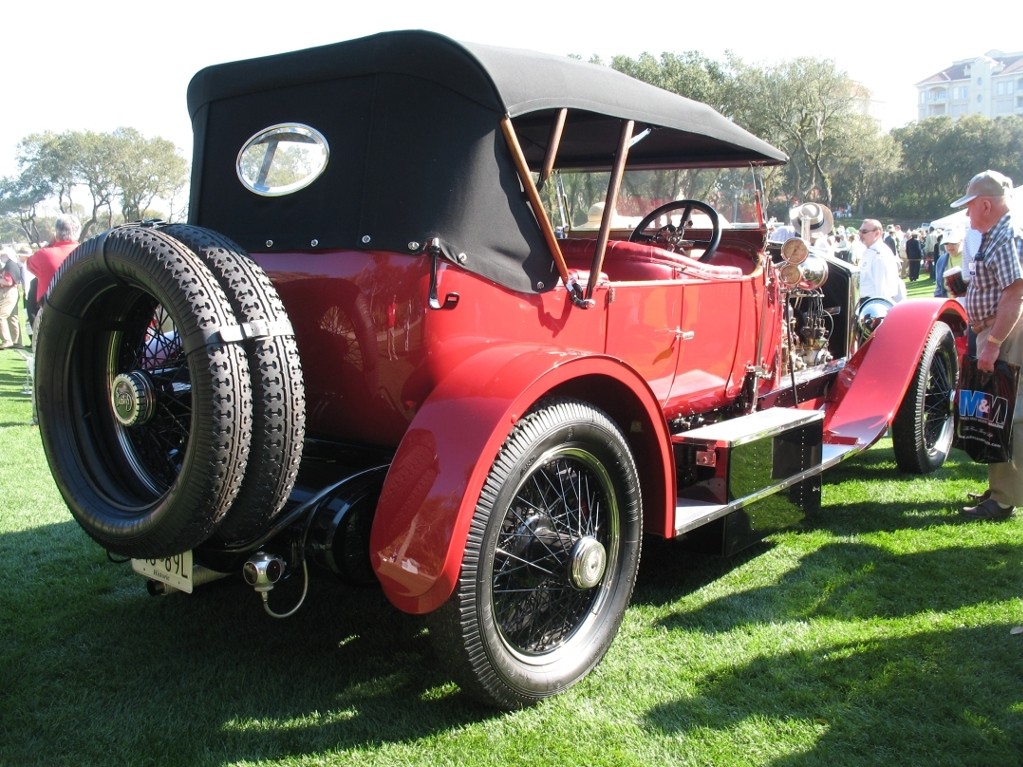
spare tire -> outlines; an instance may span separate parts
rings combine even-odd
[[[116,555],[145,558],[163,557],[193,548],[209,538],[234,502],[245,472],[251,439],[252,410],[248,362],[241,344],[223,340],[238,323],[222,289],[199,257],[176,240],[152,228],[133,226],[114,229],[85,242],[68,258],[55,275],[39,319],[36,361],[38,415],[43,447],[58,488],[75,519],[97,541]]]
[[[291,324],[279,294],[266,273],[232,240],[211,230],[183,224],[172,224],[160,229],[196,253],[213,274],[224,291],[238,321],[242,324],[251,378],[253,413],[252,440],[246,474],[234,504],[212,538],[217,541],[238,542],[263,533],[285,504],[295,483],[300,465],[305,432],[305,393],[301,363]]]

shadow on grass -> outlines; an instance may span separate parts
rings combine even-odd
[[[842,621],[900,618],[929,612],[942,613],[976,605],[1019,599],[1023,582],[1023,543],[976,546],[965,549],[948,548],[896,555],[881,547],[864,543],[832,543],[819,547],[799,560],[799,565],[768,585],[730,593],[727,597],[704,604],[699,609],[676,613],[662,621],[667,627],[720,633],[752,622],[769,623],[827,618]]]
[[[0,596],[0,723],[0,764],[219,764],[299,756],[421,738],[493,715],[458,692],[438,666],[419,621],[394,610],[377,589],[344,588],[330,578],[313,579],[307,604],[288,620],[275,620],[264,613],[257,595],[237,576],[200,588],[192,596],[149,597],[141,578],[132,574],[127,564],[115,565],[71,522],[0,536],[0,556],[34,557]],[[291,609],[302,585],[295,578],[270,594],[276,611]]]
[[[645,714],[645,725],[655,732],[675,735],[701,732],[701,740],[713,739],[708,733],[721,733],[730,743],[743,736],[730,733],[747,725],[755,728],[765,720],[778,722],[778,742],[785,741],[786,722],[794,730],[815,732],[813,749],[772,759],[762,752],[751,763],[780,766],[890,764],[913,765],[959,764],[992,765],[1017,764],[1023,741],[1023,722],[1019,709],[1019,684],[1023,669],[1018,638],[992,628],[964,628],[953,630],[916,633],[912,636],[830,644],[825,647],[773,653],[744,664],[707,673],[698,683],[696,695],[654,707]],[[1004,673],[992,676],[989,668],[994,661]],[[983,689],[977,689],[977,679],[994,680]]]
[[[28,426],[30,413],[29,405],[31,401],[30,395],[26,390],[29,380],[26,369],[22,366],[18,369],[11,369],[20,367],[11,361],[12,365],[4,364],[0,370],[0,397],[9,400],[21,400],[24,404],[26,414],[24,420],[13,421],[11,420],[0,422],[0,428],[12,426]],[[0,354],[13,355],[9,350]],[[5,364],[8,360],[2,360]]]
[[[665,608],[651,624],[692,647],[719,647],[756,635],[757,656],[740,663],[696,666],[690,693],[650,708],[643,720],[652,733],[710,743],[744,743],[767,722],[775,722],[777,758],[761,751],[750,763],[783,767],[875,764],[938,765],[1016,765],[1023,750],[1023,636],[1011,635],[1008,628],[1023,621],[1018,605],[1023,592],[1023,545],[1011,532],[1020,529],[1016,521],[995,529],[995,542],[957,546],[955,534],[936,537],[941,547],[901,552],[853,538],[815,545],[767,584],[728,588],[727,595],[688,608],[684,597],[769,555],[775,546],[769,539],[729,559],[687,554],[668,541],[647,548],[635,602]],[[935,519],[910,504],[887,504],[865,525],[862,504],[856,504],[856,533],[933,526]],[[990,621],[993,605],[1005,621]],[[822,639],[803,642],[803,632]]]
[[[14,420],[0,421],[0,428],[11,427],[33,427],[38,426],[31,419],[31,411],[27,406],[24,420]]]
[[[769,541],[760,542],[729,556],[692,551],[677,541],[648,537],[643,542],[642,558],[632,603],[637,604],[664,605],[673,603],[682,595],[691,593],[705,587],[767,552],[774,545]]]
[[[941,468],[931,474],[913,474],[901,472],[897,467],[894,454],[890,446],[890,439],[885,444],[874,447],[829,469],[822,476],[824,485],[836,485],[849,481],[864,483],[876,481],[903,483],[913,483],[926,478],[942,479],[957,475],[976,477],[986,476],[986,467],[974,462],[964,453],[956,449],[952,450]]]
[[[195,595],[152,598],[126,565],[114,566],[72,521],[0,536],[0,561],[15,563],[0,602],[0,764],[108,764],[213,765],[332,756],[394,744],[422,747],[421,742],[495,716],[458,692],[441,669],[418,620],[390,607],[379,591],[345,588],[328,577],[314,579],[307,602],[292,619],[274,620],[262,611],[258,597],[236,577],[199,589]],[[774,655],[704,676],[697,695],[646,711],[646,727],[668,733],[698,728],[723,730],[760,717],[813,720],[834,754],[846,746],[876,763],[868,747],[898,759],[898,733],[858,732],[857,706],[891,695],[898,705],[920,706],[912,685],[940,698],[943,666],[961,652],[966,659],[946,679],[952,691],[979,662],[996,663],[994,648],[1008,640],[1006,631],[963,629],[956,631]],[[808,554],[776,583],[731,594],[694,610],[678,611],[660,620],[662,628],[699,632],[716,642],[725,631],[748,624],[819,618],[895,617],[1019,596],[1020,546],[981,546],[959,561],[943,550],[897,556],[867,543],[833,543]],[[761,543],[729,559],[681,553],[674,542],[659,542],[646,547],[635,601],[667,606],[771,550],[772,542]],[[889,530],[933,524],[916,504],[889,504],[873,511],[865,504],[830,504],[812,525],[831,530]],[[991,719],[992,742],[1004,743],[1007,713],[999,707],[1014,694],[996,689],[975,716]],[[277,611],[290,610],[300,586],[294,578],[270,595]],[[971,715],[944,700],[923,718]],[[880,473],[891,457],[866,453],[865,465]],[[1016,659],[1005,675],[1019,682],[1021,669]],[[862,477],[864,464],[836,468]],[[784,699],[777,691],[803,679]],[[920,581],[932,583],[929,592],[917,589]]]
[[[824,475],[824,503],[819,513],[807,517],[802,526],[806,530],[829,530],[837,535],[864,534],[874,532],[892,532],[948,525],[959,525],[967,521],[957,513],[967,501],[964,488],[979,492],[987,486],[987,467],[974,462],[958,450],[953,450],[943,467],[936,472],[925,475],[902,474],[897,470],[889,451],[875,450],[837,467]],[[888,497],[903,498],[912,494],[912,500],[876,500],[872,498],[854,501],[840,495],[842,485],[849,482],[862,483],[883,482],[894,489]],[[910,492],[921,482],[935,483],[933,489],[923,494]]]
[[[921,481],[922,476],[899,473],[890,449],[873,449],[835,467],[823,475],[825,501],[821,509],[793,527],[792,531],[826,531],[837,536],[857,536],[874,533],[906,531],[976,523],[965,520],[957,513],[965,498],[941,496],[946,485],[940,484],[929,495],[932,499],[880,503],[874,500],[845,500],[837,494],[841,485],[847,482],[882,482],[910,486]],[[646,601],[652,604],[672,602],[683,594],[702,588],[769,551],[775,545],[770,537],[729,557],[690,551],[681,542],[649,537],[644,541],[643,558],[638,583],[640,587],[633,601]],[[945,466],[930,478],[938,480],[972,478],[977,490],[985,486],[986,468],[971,461],[959,451],[953,451]],[[900,490],[893,495],[905,495]]]
[[[6,369],[0,372],[0,395],[5,396],[23,396],[27,398],[28,394],[22,394],[22,391],[29,380],[27,370],[17,371],[12,371]]]

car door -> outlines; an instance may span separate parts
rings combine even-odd
[[[663,408],[671,394],[680,351],[682,344],[679,339],[679,319],[682,313],[683,284],[680,280],[667,282],[636,282],[615,284],[609,301],[606,352],[625,361],[642,375],[651,387]]]
[[[709,280],[695,279],[684,282],[682,301],[678,324],[679,350],[677,365],[669,397],[670,409],[676,412],[702,412],[724,405],[737,395],[742,381],[744,360],[753,358],[756,332],[743,318],[749,300],[743,301],[749,280]]]

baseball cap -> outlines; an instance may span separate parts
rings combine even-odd
[[[974,176],[968,184],[965,195],[951,203],[950,207],[956,208],[965,205],[978,196],[1001,197],[1013,188],[1012,180],[999,172],[991,170],[987,170]]]
[[[954,227],[944,231],[942,242],[945,243],[960,243],[964,240],[965,232],[962,227]]]

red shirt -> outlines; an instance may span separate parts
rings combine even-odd
[[[80,244],[76,241],[60,241],[37,251],[27,259],[26,265],[29,270],[37,279],[36,294],[37,301],[41,302],[56,271],[72,251]]]

